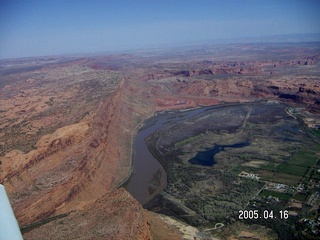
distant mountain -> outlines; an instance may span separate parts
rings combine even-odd
[[[257,37],[236,38],[222,39],[217,39],[209,42],[214,43],[263,43],[284,42],[292,43],[301,42],[320,42],[320,33],[308,33],[304,34],[289,34],[273,35]]]

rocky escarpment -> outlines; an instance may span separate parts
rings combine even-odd
[[[145,77],[146,80],[158,80],[164,78],[176,76],[179,77],[192,77],[204,75],[238,75],[236,74],[253,75],[265,74],[269,75],[272,74],[280,69],[301,66],[313,66],[319,62],[319,54],[314,56],[307,57],[302,57],[297,59],[291,60],[268,60],[240,61],[218,61],[216,62],[207,60],[199,62],[194,63],[187,66],[182,70],[166,70],[161,72],[157,72],[149,73]],[[178,65],[179,69],[180,68],[185,66]]]
[[[88,69],[86,59],[40,70],[8,75],[1,91],[1,111],[2,117],[0,125],[1,146],[0,165],[0,182],[5,186],[20,227],[32,225],[24,231],[24,239],[42,238],[49,239],[79,238],[94,239],[151,239],[149,227],[143,208],[124,190],[115,190],[130,176],[131,168],[132,142],[138,126],[152,111],[152,102],[145,99],[148,89],[143,83],[125,80],[117,71]],[[41,224],[51,221],[48,225]],[[83,220],[80,224],[79,219]]]
[[[251,73],[246,73],[243,70],[243,75],[240,76],[224,77],[219,73],[210,70],[201,71],[203,70],[193,71],[194,74],[198,74],[198,77],[192,77],[192,75],[188,74],[181,78],[165,82],[166,87],[177,94],[183,96],[197,96],[205,98],[212,98],[212,97],[223,100],[223,98],[229,99],[233,98],[243,99],[268,98],[300,104],[305,104],[317,110],[317,103],[320,98],[320,86],[317,79],[305,77],[303,74],[304,71],[312,71],[306,64],[301,67],[301,76],[297,75],[291,75],[291,70],[284,67],[279,67],[282,72],[276,73],[279,75],[269,76],[263,74],[252,77]],[[201,77],[201,73],[212,75],[212,77]],[[311,69],[316,69],[314,65]]]
[[[319,111],[318,103],[320,98],[320,86],[317,78],[312,77],[317,71],[319,63],[319,55],[315,55],[283,60],[263,60],[241,61],[216,61],[207,60],[182,64],[175,63],[170,66],[165,65],[168,69],[151,73],[143,77],[154,83],[159,83],[164,88],[154,87],[152,93],[159,96],[164,96],[156,99],[155,103],[158,109],[162,110],[166,108],[171,109],[181,107],[192,107],[199,105],[213,104],[220,101],[251,101],[257,99],[272,99],[295,104],[303,104],[312,112]]]
[[[74,236],[90,239],[108,238],[112,235],[120,239],[149,238],[149,228],[141,208],[137,207],[135,202],[124,190],[114,191],[129,175],[131,166],[132,140],[138,125],[155,111],[217,104],[223,102],[252,101],[258,99],[273,99],[300,104],[307,104],[309,111],[319,112],[319,103],[318,56],[279,61],[270,60],[262,61],[204,61],[205,57],[196,56],[188,55],[187,60],[179,59],[172,61],[145,59],[123,56],[117,59],[117,56],[85,59],[52,67],[48,65],[44,68],[16,73],[9,71],[0,81],[0,110],[2,117],[0,124],[0,182],[6,186],[12,205],[21,226],[40,221],[65,213],[70,213],[67,217],[32,230],[25,234],[26,239],[38,236],[48,239],[64,238]],[[136,224],[139,228],[133,229]]]
[[[152,239],[150,231],[150,224],[142,207],[134,200],[130,194],[123,189],[119,189],[108,194],[104,195],[92,204],[85,207],[85,209],[75,212],[70,213],[67,217],[61,218],[40,226],[33,230],[27,231],[24,235],[24,239],[108,239],[126,239],[147,240]]]
[[[20,225],[24,225],[76,209],[81,209],[86,203],[94,201],[114,189],[129,175],[131,168],[131,141],[133,132],[137,123],[135,117],[146,113],[147,108],[138,108],[134,101],[128,97],[126,88],[130,88],[124,83],[121,83],[118,90],[108,97],[102,100],[93,116],[77,123],[60,128],[51,134],[44,135],[35,145],[35,149],[25,153],[19,150],[14,149],[1,158],[1,183],[5,185],[12,203],[13,208]]]
[[[313,113],[320,113],[320,100],[318,101],[317,101],[313,104],[308,106],[308,110]]]

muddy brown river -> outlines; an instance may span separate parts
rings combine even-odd
[[[134,143],[134,149],[135,151],[133,159],[133,171],[132,175],[124,185],[124,186],[139,203],[143,205],[150,201],[152,198],[166,188],[167,182],[167,175],[162,165],[158,161],[150,152],[145,141],[146,138],[162,127],[163,124],[169,121],[176,121],[178,117],[179,120],[191,117],[204,111],[211,107],[203,107],[205,108],[195,109],[187,111],[167,112],[161,113],[146,121],[143,128],[136,135]]]
[[[124,186],[133,196],[140,204],[144,204],[151,200],[154,196],[162,191],[166,186],[167,182],[166,177],[166,173],[164,169],[160,163],[155,159],[148,149],[148,148],[144,139],[160,128],[165,120],[160,118],[153,124],[140,130],[135,138],[134,145],[134,149],[135,151],[133,159],[133,171],[132,175]],[[154,182],[156,173],[159,173],[158,182],[157,186],[151,186],[151,183]],[[153,119],[153,118],[147,121],[149,124]]]
[[[139,203],[143,205],[147,203],[154,197],[166,188],[167,184],[167,176],[163,167],[155,157],[151,154],[145,141],[148,136],[155,133],[159,130],[167,140],[163,141],[162,137],[158,138],[156,145],[158,152],[165,151],[165,148],[187,137],[194,135],[196,131],[204,132],[208,129],[218,129],[223,128],[236,130],[243,125],[243,121],[246,122],[245,115],[252,111],[248,109],[254,108],[254,113],[253,120],[258,116],[268,109],[272,115],[268,116],[272,118],[274,114],[275,109],[282,109],[283,107],[277,104],[271,103],[257,103],[254,102],[245,104],[239,103],[226,104],[199,108],[190,110],[158,113],[157,115],[149,119],[144,123],[144,127],[137,133],[134,143],[133,172],[131,178],[123,185],[133,196]],[[199,151],[195,157],[188,161],[192,164],[196,164],[210,167],[214,165],[214,155],[224,150],[224,148],[240,148],[250,145],[250,141],[247,140],[225,145],[217,144],[204,151]],[[199,123],[200,120],[205,118],[211,114],[221,119]],[[185,128],[181,131],[177,128],[161,128],[164,126],[180,126],[182,122],[190,127]],[[170,131],[165,133],[162,131]]]

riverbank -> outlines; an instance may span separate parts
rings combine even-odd
[[[265,102],[254,102],[252,103],[244,103],[221,105],[195,110],[170,116],[161,128],[148,137],[147,142],[148,148],[157,159],[162,163],[168,175],[168,186],[165,192],[144,207],[150,210],[179,218],[194,226],[210,227],[218,222],[228,222],[228,216],[236,217],[239,209],[244,209],[250,200],[261,188],[262,183],[253,179],[238,178],[242,170],[255,173],[262,177],[267,177],[268,170],[265,165],[271,162],[276,164],[283,163],[288,160],[288,154],[292,154],[295,149],[300,147],[302,142],[308,142],[308,136],[303,132],[298,130],[301,126],[298,120],[288,115],[284,104]],[[214,151],[215,165],[208,166],[200,161],[190,162],[190,159],[194,159],[200,153],[213,148],[213,146],[222,147],[219,151]],[[257,159],[263,163],[254,169],[247,167],[248,163]],[[289,137],[296,141],[286,141]],[[213,158],[212,153],[208,158]]]
[[[134,130],[132,131],[131,136],[130,147],[131,145],[130,152],[130,160],[131,158],[130,165],[130,171],[127,177],[120,183],[118,185],[116,188],[117,189],[124,186],[130,178],[132,175],[134,171],[134,156],[135,154],[133,148],[134,144],[134,140],[136,136],[139,131],[143,126],[145,121],[153,116],[154,113],[151,109],[150,111],[147,115],[147,116],[142,119],[136,126]]]

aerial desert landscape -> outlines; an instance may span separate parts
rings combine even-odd
[[[160,49],[108,55],[36,57],[0,60],[0,181],[5,187],[24,239],[294,239],[316,239],[319,233],[320,173],[320,43],[256,43],[197,46],[172,50]],[[147,165],[137,165],[139,148],[135,143],[144,130],[147,137],[141,137],[149,154],[160,165],[151,171]],[[139,170],[151,176],[143,178],[148,190],[139,189],[141,179],[133,180]],[[240,215],[259,209],[259,217],[255,219]],[[141,197],[141,191],[146,191],[147,197]]]

